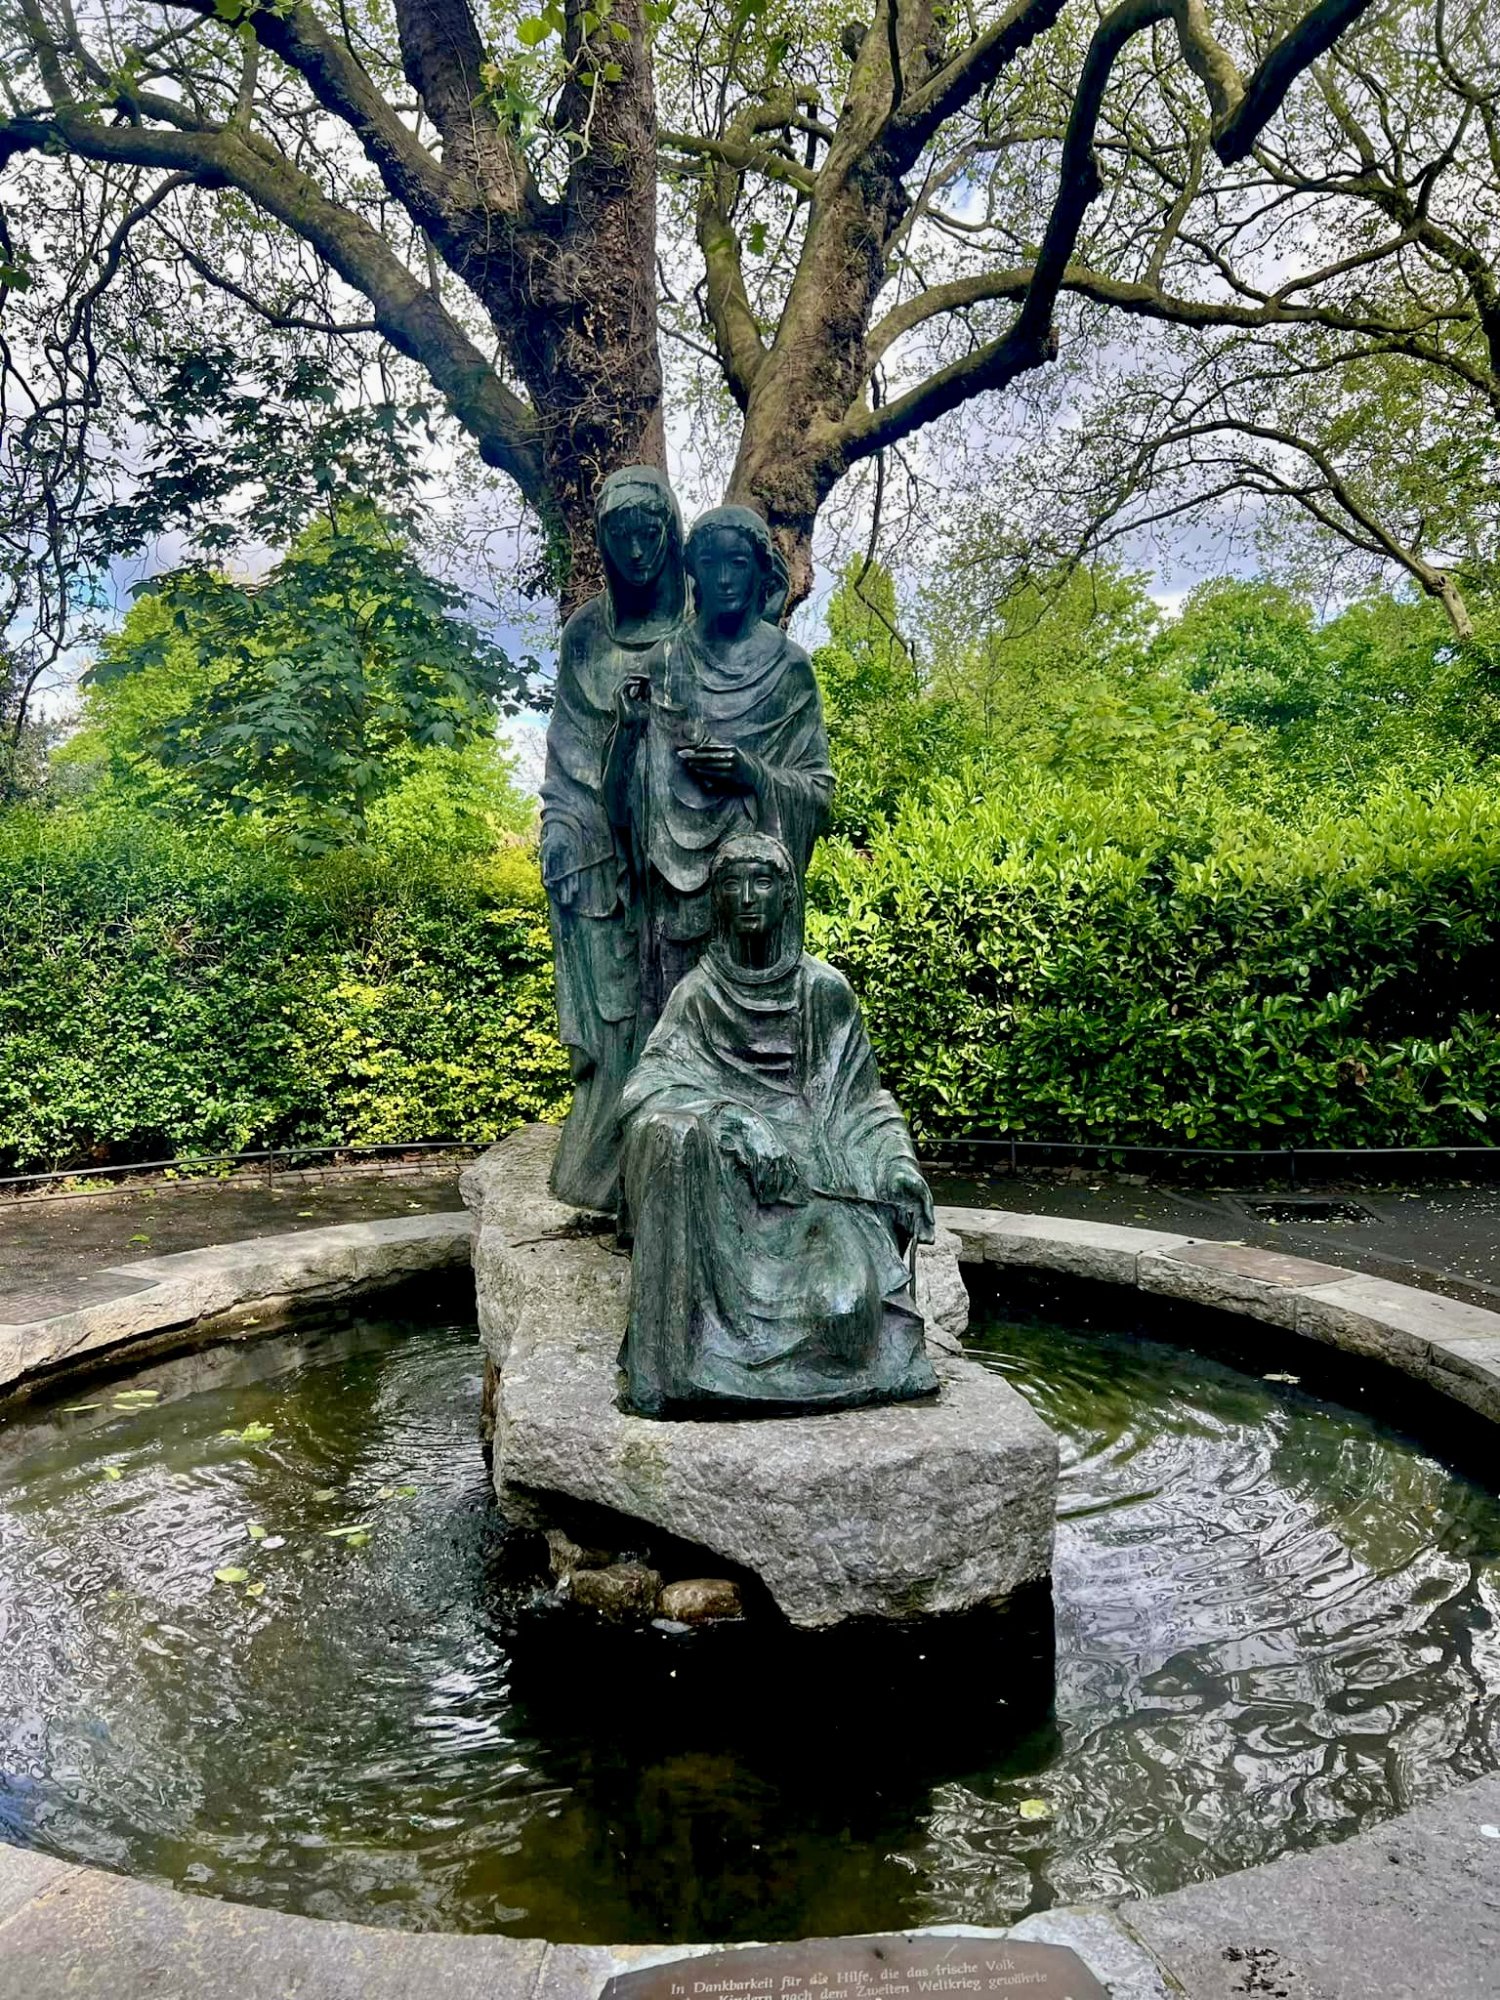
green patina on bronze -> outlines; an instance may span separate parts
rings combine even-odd
[[[778,836],[793,858],[799,885],[826,817],[834,785],[822,708],[809,656],[764,615],[782,593],[766,523],[747,508],[721,506],[700,517],[687,540],[686,565],[694,584],[695,614],[653,657],[650,679],[624,684],[606,757],[605,798],[620,843],[629,853],[640,915],[640,1006],[637,1040],[642,1044],[676,984],[703,954],[711,927],[707,878],[722,842],[738,833],[760,830]]]
[[[672,993],[624,1093],[624,1220],[633,1234],[631,1304],[623,1357],[627,1407],[647,1415],[742,1414],[834,1409],[936,1393],[905,1255],[914,1239],[932,1239],[932,1204],[898,1106],[882,1087],[852,991],[841,973],[802,952],[799,873],[782,842],[754,833],[725,841],[712,864],[713,942]]]
[[[613,1210],[618,1187],[618,1096],[639,1046],[638,1015],[640,974],[637,901],[626,851],[612,829],[601,792],[604,755],[622,685],[633,675],[650,675],[652,658],[682,622],[685,597],[682,526],[677,503],[663,475],[651,468],[630,466],[605,480],[596,507],[596,528],[608,586],[570,617],[562,633],[542,795],[542,869],[551,907],[560,1036],[570,1052],[575,1092],[554,1167],[553,1192],[578,1206]]]

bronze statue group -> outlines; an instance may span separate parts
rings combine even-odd
[[[626,1407],[650,1416],[750,1415],[837,1408],[930,1395],[937,1389],[911,1287],[913,1247],[933,1236],[932,1204],[898,1106],[882,1087],[853,993],[840,972],[802,951],[803,881],[834,790],[826,730],[810,658],[774,622],[785,597],[785,579],[766,524],[750,510],[726,505],[701,515],[684,541],[678,504],[661,473],[637,466],[612,474],[599,493],[595,522],[607,587],[571,616],[562,633],[542,799],[542,869],[552,913],[560,1028],[576,1088],[553,1168],[553,1190],[564,1202],[613,1213],[632,1252],[630,1316],[623,1354]]]

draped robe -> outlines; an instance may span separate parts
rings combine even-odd
[[[891,1210],[881,1199],[892,1166],[916,1163],[906,1125],[894,1100],[881,1086],[853,992],[836,969],[799,951],[762,974],[737,965],[717,943],[675,989],[624,1091],[623,1215],[633,1238],[629,1323],[622,1355],[628,1407],[645,1414],[690,1414],[840,1407],[920,1397],[937,1388]],[[800,1185],[786,1201],[759,1203],[747,1171],[720,1144],[720,1118],[731,1105],[758,1113],[796,1163]]]
[[[761,831],[780,838],[792,857],[800,885],[834,791],[827,734],[811,661],[779,628],[761,621],[737,658],[716,658],[692,624],[682,627],[659,656],[645,732],[617,728],[607,752],[606,795],[631,851],[642,902],[639,1041],[644,1041],[678,980],[700,958],[712,927],[707,877],[722,841],[738,833]],[[750,790],[702,784],[677,756],[678,748],[711,739],[736,746],[750,765]]]
[[[639,928],[627,857],[610,822],[601,792],[604,752],[615,717],[616,694],[627,676],[648,673],[658,637],[630,645],[616,633],[605,593],[582,605],[563,628],[541,797],[544,830],[565,828],[575,864],[566,877],[548,880],[560,1038],[572,1053],[575,1087],[573,1104],[563,1129],[552,1177],[554,1193],[581,1206],[613,1210],[617,1196],[619,1093],[636,1050],[639,977]],[[562,879],[572,879],[573,899],[562,903],[558,891]]]

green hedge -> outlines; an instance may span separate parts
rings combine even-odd
[[[335,861],[301,867],[209,834],[199,839],[147,821],[63,816],[0,823],[0,1158],[8,1171],[296,1143],[356,1145],[439,1136],[487,1140],[528,1119],[557,1115],[567,1102],[567,1064],[554,1039],[549,937],[534,866],[524,854],[424,877],[391,863]]]
[[[1394,791],[1353,814],[1295,829],[1213,802],[1152,805],[1040,778],[996,798],[945,783],[862,853],[834,846],[822,850],[811,881],[809,947],[840,964],[860,992],[886,1073],[924,1141],[963,1133],[1043,1139],[1237,1147],[1488,1144],[1500,1103],[1500,794],[1485,785],[1456,786],[1430,799]]]
[[[809,946],[843,966],[861,994],[886,1077],[927,1145],[956,1134],[1216,1146],[1486,1143],[1500,1105],[1500,800],[1475,784],[1427,799],[1393,792],[1354,815],[1292,830],[1214,803],[1140,801],[1040,777],[996,791],[947,784],[864,850],[826,843],[810,880]],[[545,912],[532,858],[519,851],[429,874],[372,860],[297,865],[217,836],[196,838],[141,820],[68,813],[0,821],[0,1171],[278,1144],[365,1144],[441,1136],[488,1140],[526,1119],[559,1115],[567,1100],[567,1066],[555,1041]]]

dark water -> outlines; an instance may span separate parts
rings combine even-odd
[[[1500,1761],[1500,1507],[1492,1497],[1361,1414],[1150,1341],[989,1322],[978,1343],[1063,1435],[1065,1462],[1056,1572],[1055,1707],[1050,1607],[912,1637],[598,1634],[563,1612],[517,1612],[475,1433],[480,1374],[472,1329],[362,1322],[162,1364],[73,1399],[99,1407],[12,1418],[0,1436],[0,1832],[9,1839],[189,1888],[308,1913],[414,1928],[504,1930],[586,1941],[793,1936],[951,1920],[998,1926],[1051,1901],[1167,1888],[1347,1833]]]

